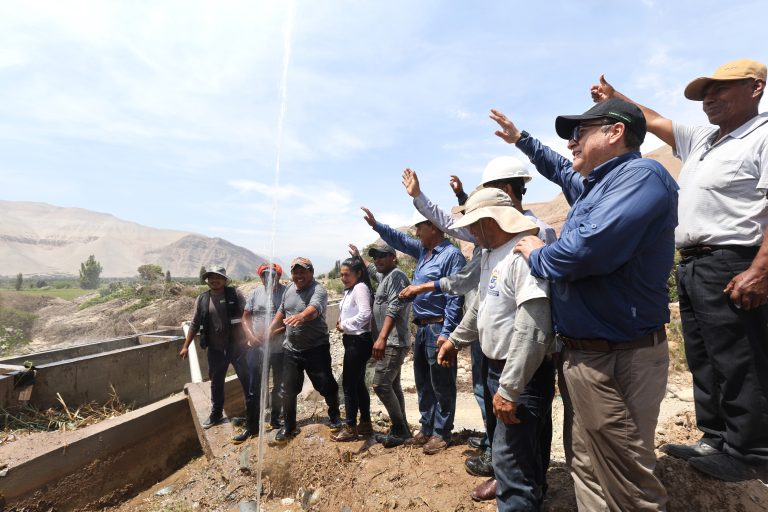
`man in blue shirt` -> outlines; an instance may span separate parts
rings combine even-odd
[[[462,298],[439,292],[430,292],[419,295],[414,301],[412,308],[417,331],[414,346],[414,372],[421,416],[420,420],[421,428],[417,435],[407,440],[406,444],[423,447],[424,454],[435,454],[447,447],[450,441],[455,413],[456,395],[456,367],[446,368],[437,364],[437,355],[440,345],[448,340],[448,336],[459,323],[461,316]],[[417,240],[389,226],[379,223],[367,208],[363,208],[366,221],[381,237],[390,246],[415,258],[417,262],[412,282],[416,284],[434,281],[457,272],[465,265],[466,260],[459,250],[447,240],[442,232],[426,219],[415,222]]]
[[[677,223],[677,185],[659,162],[642,158],[639,149],[646,132],[646,121],[639,108],[623,100],[611,100],[598,104],[582,115],[557,117],[556,130],[573,153],[573,163],[520,130],[500,112],[492,111],[491,117],[503,128],[495,133],[525,153],[540,173],[561,187],[571,207],[558,242],[545,246],[538,238],[529,236],[520,241],[516,249],[528,260],[533,276],[550,280],[554,330],[563,344],[563,370],[574,412],[570,463],[579,510],[665,510],[668,495],[660,481],[652,474],[655,466],[654,437],[660,405],[666,389],[668,354],[664,325],[669,319],[666,280],[673,261],[675,227]]]

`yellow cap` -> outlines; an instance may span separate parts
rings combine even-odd
[[[726,63],[718,68],[711,77],[699,77],[688,84],[684,91],[685,97],[691,100],[698,101],[703,100],[705,88],[712,82],[717,81],[722,81],[739,80],[747,78],[766,80],[766,65],[756,61],[745,59],[741,59]]]

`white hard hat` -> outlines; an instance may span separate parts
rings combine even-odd
[[[481,182],[481,186],[485,186],[489,183],[494,181],[517,178],[523,178],[525,183],[531,181],[532,177],[522,162],[515,158],[510,156],[503,156],[492,159],[486,166],[483,172]]]
[[[414,210],[411,223],[412,226],[415,226],[420,223],[425,222],[429,222],[429,219],[422,215],[418,210]]]

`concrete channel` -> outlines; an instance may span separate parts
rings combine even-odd
[[[137,408],[128,413],[75,431],[34,433],[0,446],[0,478],[0,511],[66,511],[115,505],[169,476],[197,456],[215,457],[216,453],[208,444],[199,424],[208,411],[208,383],[190,384],[190,366],[177,357],[183,343],[180,329],[169,329],[127,337],[118,338],[0,360],[0,406],[7,410],[20,405],[20,392],[14,385],[25,361],[32,361],[37,369],[34,385],[26,403],[38,409],[60,408],[59,395],[71,411],[88,402],[105,403],[115,392],[121,401]],[[241,416],[244,411],[242,391],[236,376],[230,376],[226,384],[226,416]],[[330,305],[327,317],[329,325],[335,325],[338,314],[338,305]],[[202,375],[207,376],[206,357],[200,357]]]

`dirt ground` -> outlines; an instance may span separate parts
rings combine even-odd
[[[267,446],[274,433],[265,433],[261,510],[271,512],[310,510],[332,511],[408,510],[413,511],[491,511],[496,509],[494,502],[476,503],[469,499],[469,492],[484,479],[468,475],[463,466],[464,458],[477,453],[465,444],[471,430],[461,430],[445,452],[427,457],[419,449],[408,447],[386,449],[371,439],[350,443],[334,443],[324,422],[324,408],[310,393],[302,403],[301,434],[285,447]],[[129,512],[254,510],[257,488],[259,440],[253,439],[238,447],[224,440],[226,455],[215,460],[196,459],[179,472],[117,507],[103,510]],[[657,452],[659,458],[656,473],[669,491],[669,511],[727,511],[754,512],[768,510],[768,487],[758,480],[737,484],[721,482],[698,473],[685,462]],[[662,405],[656,441],[657,447],[669,442],[692,442],[701,435],[695,427],[690,377],[686,372],[675,372],[670,377],[667,395]],[[563,457],[562,432],[562,404],[557,397],[553,405],[555,430],[551,463],[548,474],[549,489],[543,510],[559,512],[576,510],[573,485]],[[225,431],[216,438],[226,440],[233,431],[229,424],[216,427]],[[378,413],[377,431],[386,431],[386,417]],[[248,461],[248,470],[240,469],[243,458]],[[416,417],[409,406],[408,410],[412,424]]]

